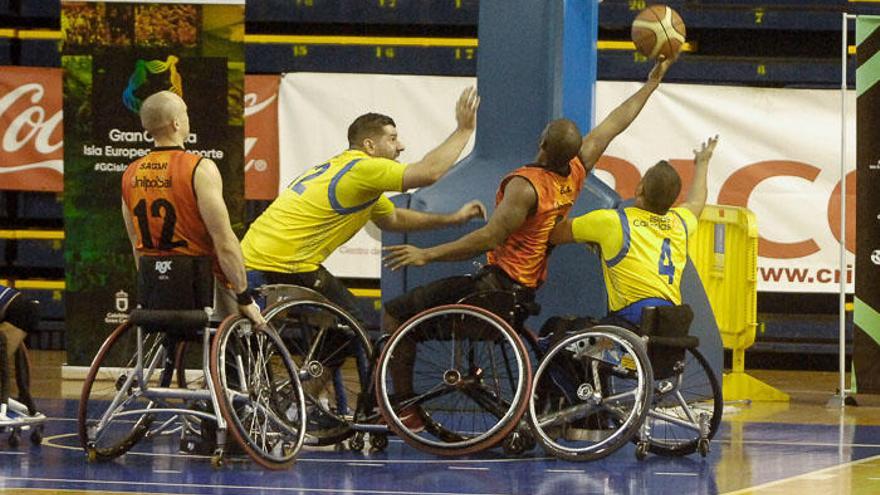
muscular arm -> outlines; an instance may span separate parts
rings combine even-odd
[[[402,190],[431,185],[444,176],[449,169],[453,166],[473,133],[476,125],[476,114],[479,103],[479,98],[474,87],[470,87],[461,93],[456,105],[457,129],[438,146],[424,156],[420,161],[410,164],[403,173]]]
[[[431,213],[402,208],[397,208],[389,215],[372,220],[383,231],[401,232],[434,229],[464,223],[472,218],[481,217],[485,218],[485,207],[478,201],[472,201],[467,203],[454,213],[442,214]]]
[[[557,245],[575,242],[572,232],[572,219],[567,218],[555,225],[549,239],[551,244]]]
[[[526,179],[515,177],[506,185],[503,199],[486,225],[454,241],[429,248],[422,249],[407,245],[386,247],[385,263],[393,270],[408,265],[420,266],[433,261],[448,261],[465,260],[494,248],[502,243],[517,229],[523,224],[537,203],[537,194],[532,186]]]
[[[675,61],[667,59],[657,63],[651,72],[647,81],[639,90],[611,112],[602,122],[591,130],[583,139],[579,154],[580,159],[589,172],[594,166],[614,138],[624,131],[637,117],[653,92],[656,90],[669,67]]]
[[[235,292],[239,293],[247,288],[247,280],[240,245],[231,227],[228,212],[222,196],[222,179],[215,163],[208,159],[203,159],[197,168],[194,178],[194,186],[197,197],[199,211],[212,239],[220,267]]]
[[[123,198],[121,208],[122,214],[127,234],[130,241],[135,263],[137,269],[139,265],[139,256],[136,248],[137,244],[137,236],[129,210]]]

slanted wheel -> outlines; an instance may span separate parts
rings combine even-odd
[[[301,370],[302,383],[308,410],[308,425],[307,432],[316,445],[332,445],[343,441],[354,434],[350,427],[368,391],[372,352],[372,346],[366,332],[355,319],[339,306],[326,301],[302,299],[286,299],[269,306],[263,313],[269,324],[278,332],[297,368]]]
[[[296,369],[280,338],[273,330],[256,327],[243,316],[231,316],[222,322],[213,341],[210,364],[211,378],[218,396],[221,413],[233,438],[254,461],[270,469],[283,469],[292,465],[304,441],[306,418],[305,400]]]
[[[691,454],[698,449],[701,438],[701,422],[705,423],[707,441],[713,438],[719,427],[723,411],[722,389],[715,374],[702,354],[696,349],[688,349],[685,354],[684,366],[681,372],[668,379],[658,387],[654,395],[652,407],[646,420],[650,433],[650,452],[660,455],[671,456],[679,456]]]
[[[568,335],[550,347],[537,369],[530,402],[529,420],[537,440],[552,455],[570,460],[593,460],[607,456],[628,442],[637,432],[648,412],[653,388],[653,375],[644,345],[637,335],[622,328],[604,325],[591,327]]]
[[[390,428],[410,445],[428,452],[443,455],[462,455],[490,448],[502,441],[517,425],[528,405],[527,396],[531,380],[531,369],[526,349],[514,330],[501,318],[481,308],[462,304],[454,304],[437,307],[418,314],[402,325],[389,339],[378,362],[376,380],[376,395],[382,414]]]
[[[92,362],[83,384],[78,411],[78,430],[80,442],[91,460],[102,461],[112,459],[126,452],[145,436],[153,423],[162,424],[170,419],[171,415],[164,413],[155,414],[148,411],[158,405],[144,397],[139,387],[136,372],[137,344],[137,327],[126,322],[117,327],[106,339]],[[164,334],[143,332],[143,380],[153,386],[167,387],[170,383],[173,367],[168,351]]]

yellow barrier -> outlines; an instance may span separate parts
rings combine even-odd
[[[732,371],[723,376],[723,392],[725,400],[789,401],[788,395],[745,373],[744,350],[754,344],[757,327],[757,256],[758,236],[755,215],[745,208],[726,206],[707,205],[702,212],[697,233],[692,241],[691,248],[692,259],[703,283],[720,331],[724,347],[732,350]]]

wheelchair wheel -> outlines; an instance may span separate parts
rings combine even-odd
[[[557,457],[570,460],[593,460],[607,456],[628,442],[638,431],[648,412],[652,394],[653,377],[646,350],[640,338],[630,331],[615,326],[595,326],[568,335],[550,347],[537,369],[531,393],[529,419],[536,438],[548,452]]]
[[[369,376],[371,372],[372,346],[366,332],[355,319],[337,305],[325,301],[286,299],[267,307],[263,314],[270,326],[277,331],[298,369],[302,370],[300,374],[308,411],[308,444],[329,445],[336,444],[350,437],[354,432],[351,427],[357,413],[364,410],[361,400],[368,399]]]
[[[722,389],[715,374],[702,354],[696,349],[686,349],[683,371],[666,380],[657,380],[651,409],[646,420],[646,425],[648,433],[649,451],[658,455],[673,456],[682,456],[696,452],[702,443],[707,451],[708,441],[713,438],[720,424],[723,411]],[[701,433],[701,422],[703,424],[705,439]]]
[[[78,410],[78,430],[80,441],[90,460],[104,461],[114,458],[128,451],[149,432],[153,423],[164,424],[173,419],[173,415],[165,413],[151,413],[150,410],[161,405],[144,397],[137,379],[137,327],[126,322],[117,327],[106,339],[92,362],[84,382]],[[173,370],[164,334],[143,332],[143,381],[153,386],[166,387],[170,384]]]
[[[490,448],[503,440],[517,425],[527,407],[527,396],[531,381],[531,369],[526,349],[514,330],[499,317],[483,309],[468,305],[455,304],[437,307],[418,314],[402,325],[389,339],[379,360],[376,381],[376,395],[382,415],[392,431],[416,448],[439,455],[462,455]]]
[[[295,366],[275,331],[255,327],[249,320],[240,316],[231,316],[222,322],[213,341],[211,353],[211,378],[217,395],[221,413],[228,425],[228,430],[243,449],[255,462],[270,469],[283,469],[292,465],[304,442],[306,418],[305,400]]]

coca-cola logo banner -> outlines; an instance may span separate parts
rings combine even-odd
[[[61,83],[61,71],[55,68],[3,67],[0,71],[0,190],[61,191],[63,187],[63,137]]]

